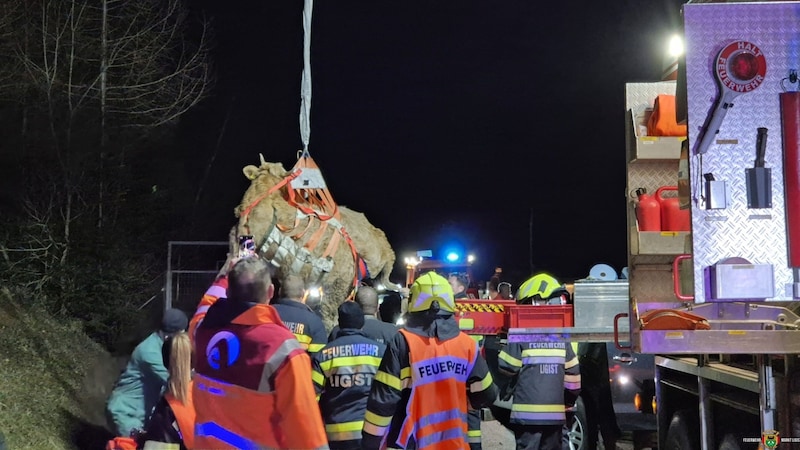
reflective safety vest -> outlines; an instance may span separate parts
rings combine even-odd
[[[412,439],[417,449],[435,449],[439,450],[462,449],[470,449],[467,440],[467,380],[478,356],[477,344],[467,335],[461,332],[456,338],[440,341],[433,337],[424,337],[405,330],[401,330],[409,346],[411,373],[411,392],[406,409],[406,417],[401,427],[397,442],[407,448]]]
[[[177,427],[183,441],[184,445],[187,449],[194,449],[194,433],[195,411],[192,399],[192,392],[190,389],[186,404],[182,403],[178,400],[170,393],[166,392],[164,396],[170,407],[177,423]]]
[[[311,378],[311,364],[307,353],[283,324],[274,308],[264,303],[249,307],[236,302],[218,302],[211,307],[197,331],[197,356],[193,390],[193,398],[196,409],[195,432],[195,449],[328,449],[327,441]]]

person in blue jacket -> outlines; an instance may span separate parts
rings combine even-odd
[[[188,318],[184,312],[178,309],[170,309],[165,312],[160,329],[152,333],[135,348],[125,369],[118,379],[107,403],[106,411],[113,431],[117,436],[128,437],[134,436],[142,430],[149,415],[160,399],[168,378],[168,372],[163,363],[162,349],[165,338],[180,331],[185,331],[188,325]]]

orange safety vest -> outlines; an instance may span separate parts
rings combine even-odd
[[[223,328],[211,329],[201,325],[197,331],[197,357],[193,388],[193,397],[196,411],[194,448],[280,449],[327,449],[327,438],[312,382],[310,358],[291,333],[281,322],[274,308],[265,304],[258,304],[244,311]]]
[[[176,399],[170,392],[165,392],[164,396],[170,407],[176,419],[178,426],[178,431],[180,432],[184,445],[188,449],[194,449],[194,435],[195,411],[192,399],[192,391],[190,386],[189,394],[185,404]]]
[[[419,450],[434,448],[438,450],[469,449],[467,438],[467,380],[474,366],[478,353],[476,344],[468,335],[461,333],[455,338],[443,341],[433,337],[424,337],[405,330],[401,330],[409,346],[411,373],[411,392],[406,409],[406,417],[402,425],[397,442],[407,448],[412,436]]]

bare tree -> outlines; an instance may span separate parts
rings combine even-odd
[[[192,31],[193,39],[186,38],[190,30],[190,16],[182,0],[0,0],[0,11],[5,15],[0,20],[0,42],[14,41],[14,59],[27,70],[25,74],[18,74],[16,87],[25,83],[51,95],[60,94],[71,112],[96,107],[108,120],[112,127],[144,126],[153,127],[174,121],[205,97],[212,84],[209,53],[210,27],[204,19]],[[15,96],[6,90],[6,98]]]
[[[0,11],[5,13],[0,22],[0,58],[4,44],[12,50],[5,58],[8,62],[0,73],[0,97],[23,103],[23,121],[31,114],[41,113],[51,138],[48,146],[63,170],[65,188],[70,191],[75,183],[76,167],[87,167],[86,153],[94,154],[101,173],[105,168],[109,136],[124,134],[123,129],[132,127],[151,128],[174,122],[207,95],[212,83],[208,50],[210,34],[208,23],[203,20],[194,28],[190,27],[190,17],[181,0],[0,0]],[[107,186],[101,184],[97,189],[98,224],[102,224]],[[80,121],[81,132],[86,136],[95,135],[99,145],[92,145],[85,136],[78,147],[73,142],[76,121]],[[128,144],[116,147],[115,163],[123,167]],[[42,107],[39,111],[30,112],[31,105]],[[194,31],[194,39],[186,39],[189,31]],[[87,124],[96,127],[94,131],[87,130]]]
[[[188,13],[179,0],[138,0],[134,2],[122,0],[102,0],[102,27],[99,87],[91,86],[93,92],[103,100],[107,113],[117,118],[122,126],[156,126],[173,121],[199,102],[207,94],[211,81],[208,53],[209,28],[207,23],[203,23],[198,33],[197,41],[190,46],[184,35],[188,25]]]
[[[77,250],[75,239],[87,239],[87,228],[98,230],[115,226],[114,219],[123,207],[129,188],[126,181],[132,175],[127,167],[132,151],[143,146],[138,141],[177,121],[208,94],[212,84],[209,51],[211,35],[208,21],[190,16],[183,0],[0,0],[0,105],[4,127],[9,117],[21,118],[18,126],[20,147],[28,150],[16,152],[29,162],[20,173],[39,173],[37,186],[25,185],[26,191],[19,194],[20,213],[17,218],[17,228],[7,227],[0,231],[0,263],[15,270],[26,270],[42,283],[56,282],[61,286],[70,285],[68,280],[52,280],[53,266],[68,264]]]

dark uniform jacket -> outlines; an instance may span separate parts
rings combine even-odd
[[[476,409],[477,410],[470,410],[467,417],[468,425],[468,441],[471,450],[482,450],[481,411]],[[454,299],[458,300],[461,299],[469,299],[468,294],[463,291],[454,295]]]
[[[562,340],[543,340],[538,342],[524,343],[510,343],[498,356],[499,370],[511,374],[516,374],[517,379],[513,394],[511,422],[523,425],[559,425],[565,423],[565,405],[572,406],[580,393],[580,370],[577,357],[570,343]]]
[[[400,430],[405,419],[405,413],[412,389],[410,355],[409,345],[402,333],[398,333],[388,344],[368,400],[362,444],[363,449],[378,449],[383,438],[387,440],[389,448],[402,448],[397,443]],[[486,362],[478,353],[473,367],[466,380],[468,400],[475,409],[491,405],[498,396],[498,389],[494,384]],[[454,317],[450,314],[426,320],[412,314],[403,329],[420,336],[436,338],[440,341],[447,341],[458,337],[461,332]],[[408,448],[413,448],[413,441]]]
[[[361,330],[363,331],[366,336],[379,342],[379,343],[386,344],[398,333],[398,328],[394,325],[378,319],[373,315],[365,315],[365,323]],[[328,337],[329,342],[336,338],[340,330],[339,326],[335,326]]]
[[[338,337],[330,342],[314,355],[312,376],[319,398],[319,404],[331,448],[359,448],[369,392],[386,346],[366,336],[361,330],[346,328],[338,331]]]
[[[324,347],[327,342],[325,327],[321,319],[308,306],[301,302],[285,298],[272,301],[272,305],[278,313],[281,320],[286,326],[295,336],[304,348],[312,355]]]

